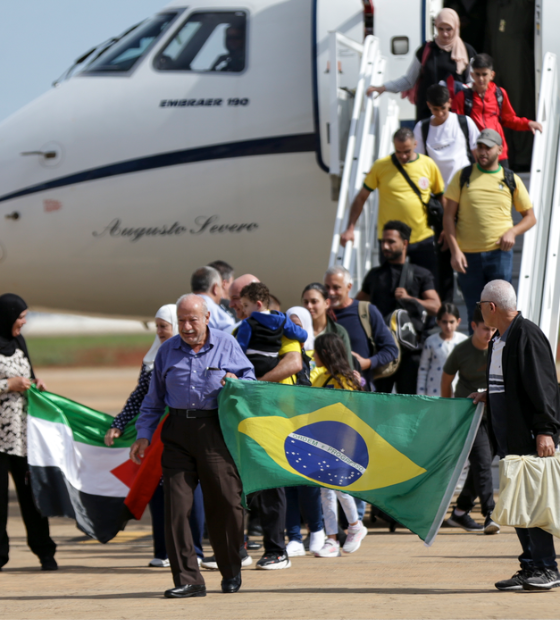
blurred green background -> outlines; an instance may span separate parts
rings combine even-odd
[[[140,366],[143,358],[149,349],[154,339],[154,333],[140,334],[98,335],[44,337],[38,336],[26,338],[31,360],[35,367],[77,367],[130,366]]]

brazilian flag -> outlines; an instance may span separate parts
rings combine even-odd
[[[246,495],[263,489],[299,485],[319,486],[342,491],[371,503],[416,534],[429,545],[433,542],[446,513],[459,477],[468,457],[482,414],[482,405],[475,407],[471,400],[357,392],[228,379],[219,396],[219,416],[226,444],[238,468]]]

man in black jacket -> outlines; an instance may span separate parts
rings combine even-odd
[[[547,338],[537,325],[522,317],[516,309],[516,296],[512,285],[503,280],[493,280],[484,287],[479,304],[486,325],[496,328],[498,333],[490,344],[488,356],[488,392],[472,394],[475,403],[487,402],[490,438],[495,452],[502,458],[509,454],[516,455],[537,455],[541,457],[554,456],[558,442],[560,427],[560,403],[555,361]],[[560,579],[552,535],[540,528],[515,528],[524,552],[519,557],[521,568],[511,579],[501,581],[495,584],[498,590],[545,590],[560,585]]]

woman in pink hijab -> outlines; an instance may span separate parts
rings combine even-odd
[[[447,81],[450,76],[457,82],[466,84],[470,82],[470,74],[469,61],[476,55],[476,51],[468,43],[464,43],[460,37],[460,23],[458,15],[454,9],[444,8],[438,14],[435,20],[437,34],[434,40],[426,42],[417,50],[413,60],[406,74],[400,78],[390,81],[379,87],[371,87],[367,90],[367,94],[388,92],[401,93],[403,97],[407,97],[416,104],[417,110],[416,121],[432,116],[426,104],[426,90],[433,84]]]

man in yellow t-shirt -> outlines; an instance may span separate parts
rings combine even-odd
[[[498,132],[491,129],[484,129],[477,139],[477,164],[464,170],[471,170],[467,180],[462,171],[457,172],[449,185],[445,194],[444,229],[452,254],[451,264],[454,270],[458,272],[459,282],[466,302],[470,326],[476,304],[485,285],[490,281],[500,279],[511,283],[514,245],[516,236],[522,234],[535,225],[536,219],[527,190],[519,177],[508,170],[508,175],[513,181],[512,187],[508,187],[508,180],[499,162],[499,157],[502,152],[502,139]],[[522,215],[521,221],[514,226],[512,216],[512,205]],[[464,182],[461,188],[462,173]]]
[[[389,221],[398,220],[408,225],[412,231],[408,253],[410,262],[428,269],[436,276],[436,259],[433,230],[428,226],[426,208],[423,203],[428,203],[431,193],[440,199],[445,188],[441,173],[433,160],[427,156],[416,154],[415,149],[417,144],[413,132],[407,128],[401,128],[394,135],[393,140],[396,157],[414,183],[421,192],[422,202],[393,162],[391,156],[377,160],[366,177],[363,187],[353,200],[347,228],[341,236],[341,242],[344,246],[349,241],[354,241],[354,231],[355,225],[362,212],[364,204],[373,190],[378,189],[379,199],[377,230],[380,243],[384,224]],[[380,261],[384,263],[384,257],[380,254]]]

